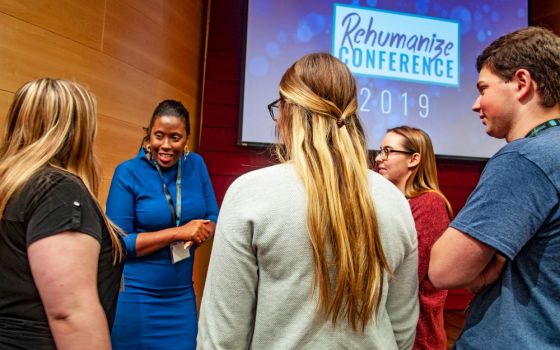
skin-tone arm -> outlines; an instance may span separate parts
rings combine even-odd
[[[68,231],[41,239],[31,244],[28,249],[28,257],[33,277],[41,298],[56,345],[59,350],[72,349],[111,349],[109,331],[106,316],[100,303],[97,287],[97,268],[100,250],[99,242],[91,236],[78,232]]]
[[[453,228],[449,227],[444,233],[436,242],[432,248],[428,274],[431,281],[434,286],[439,289],[450,289],[466,287],[470,287],[475,290],[479,290],[496,280],[504,266],[503,261],[498,261],[496,266],[492,267],[495,262],[496,250],[464,233]]]
[[[187,242],[186,247],[190,246],[190,242],[200,244],[213,236],[215,229],[215,223],[209,220],[204,220],[192,220],[182,226],[170,228],[154,232],[148,232],[140,233],[136,240],[136,256],[140,257],[154,252],[167,246],[176,241],[183,241]]]
[[[474,293],[477,293],[484,289],[487,286],[495,282],[500,276],[505,266],[507,259],[499,254],[495,254],[493,258],[480,274],[471,282],[465,287]]]

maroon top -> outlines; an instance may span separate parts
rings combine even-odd
[[[417,197],[408,200],[411,208],[418,236],[419,275],[419,296],[420,312],[415,341],[413,349],[446,349],[446,336],[444,325],[443,313],[447,290],[436,290],[428,278],[428,270],[431,247],[449,225],[450,221],[447,211],[445,202],[441,196],[433,192],[426,192]]]

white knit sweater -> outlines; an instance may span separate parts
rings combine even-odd
[[[395,278],[385,277],[379,316],[374,322],[369,322],[364,333],[354,331],[348,323],[341,321],[333,328],[331,321],[316,313],[317,297],[311,294],[313,279],[313,259],[306,224],[306,195],[302,183],[291,164],[282,164],[251,172],[238,178],[227,191],[219,216],[200,313],[198,343],[198,349],[408,349],[412,347],[418,315],[417,244],[414,222],[407,202],[401,192],[383,177],[373,172],[368,174],[385,253]]]

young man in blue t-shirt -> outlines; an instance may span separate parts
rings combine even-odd
[[[478,113],[490,136],[505,139],[508,143],[489,160],[474,191],[463,208],[432,249],[429,271],[429,276],[435,287],[447,289],[469,287],[478,293],[470,305],[464,330],[455,344],[455,349],[560,349],[560,187],[560,91],[560,37],[543,28],[531,27],[502,36],[484,50],[477,60],[477,68],[480,74],[477,86],[480,94],[472,108]]]

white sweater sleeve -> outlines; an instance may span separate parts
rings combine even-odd
[[[247,217],[243,215],[243,206],[244,196],[240,193],[239,187],[234,183],[227,192],[221,208],[216,230],[200,312],[199,329],[197,341],[197,349],[248,349],[252,338],[258,281],[258,269],[256,256],[252,245],[253,225]]]
[[[392,325],[394,335],[399,349],[411,349],[414,343],[417,323],[419,312],[417,274],[418,276],[418,263],[417,246],[405,258],[401,265],[394,272],[394,278],[390,278],[386,308]]]
[[[408,202],[395,186],[386,186],[387,180],[376,174],[371,177],[377,195],[376,206],[380,228],[383,232],[385,253],[393,270],[393,277],[389,277],[387,281],[387,298],[385,307],[388,315],[398,349],[411,349],[414,344],[417,323],[419,315],[418,288],[418,244],[414,220]]]

